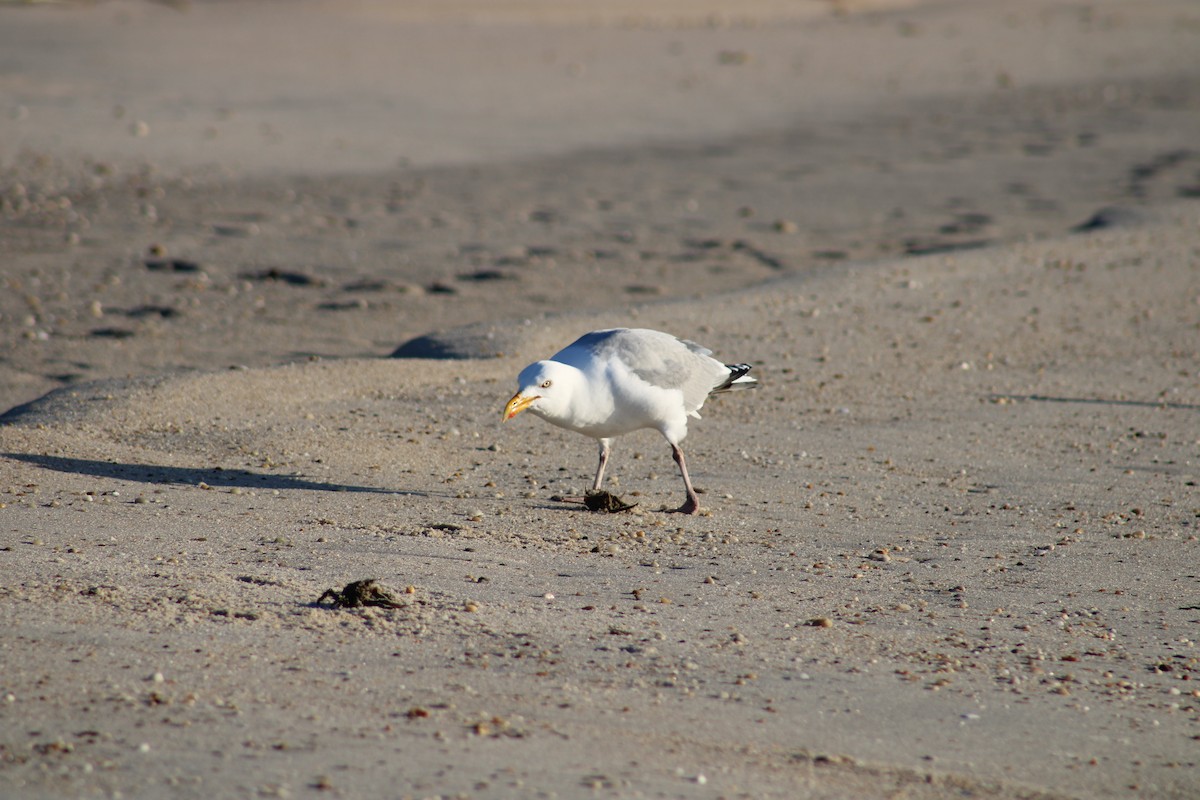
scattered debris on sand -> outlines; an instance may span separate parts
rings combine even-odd
[[[630,504],[626,503],[619,497],[604,490],[593,490],[586,493],[584,499],[584,504],[589,510],[594,512],[617,513],[627,511],[635,507],[636,503]]]
[[[334,589],[328,589],[316,600],[318,604],[324,603],[327,599],[331,601],[334,608],[358,608],[368,606],[388,608],[402,608],[406,605],[399,601],[386,589],[379,585],[376,579],[365,579],[348,583],[340,592]]]

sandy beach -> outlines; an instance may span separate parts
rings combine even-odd
[[[756,2],[112,3],[0,4],[0,715],[0,796],[19,798],[295,797],[392,798],[1196,798],[1200,782],[1200,7],[1184,0],[1065,2]],[[708,345],[723,361],[751,363],[761,388],[710,399],[683,445],[704,512],[672,515],[683,489],[663,437],[644,430],[616,440],[606,487],[636,507],[608,515],[555,499],[584,491],[595,468],[595,443],[526,415],[500,422],[520,369],[592,329],[654,327]],[[369,578],[391,593],[390,607],[339,608],[322,594]]]

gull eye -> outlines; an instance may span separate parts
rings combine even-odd
[[[541,384],[541,388],[546,389],[544,388],[548,388],[551,386],[552,382],[551,380],[546,380]]]

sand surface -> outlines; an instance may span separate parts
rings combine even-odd
[[[1192,1],[677,3],[527,3],[0,4],[0,342],[0,653],[0,795],[23,798],[128,797],[1194,798],[1200,786],[1200,10]],[[591,328],[652,326],[703,342],[727,360],[752,362],[761,389],[711,400],[684,443],[705,514],[672,515],[683,490],[662,437],[646,431],[616,441],[608,488],[639,505],[628,514],[591,514],[551,498],[582,491],[595,468],[593,443],[529,417],[499,422],[519,369]],[[334,609],[320,595],[369,577],[393,592],[399,608]]]

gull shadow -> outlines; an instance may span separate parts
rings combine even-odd
[[[1066,404],[1070,403],[1149,408],[1187,410],[1200,410],[1200,405],[1159,401],[1118,400],[1098,398],[1065,397],[1038,395],[992,394],[987,397],[993,401],[1002,400],[1024,402],[1038,402]]]
[[[7,458],[28,463],[54,471],[153,484],[186,485],[196,486],[203,483],[213,487],[278,490],[303,490],[337,492],[350,492],[430,496],[424,492],[397,490],[375,487],[324,482],[297,476],[269,474],[240,469],[175,467],[149,464],[126,463],[35,454],[1,453]]]

